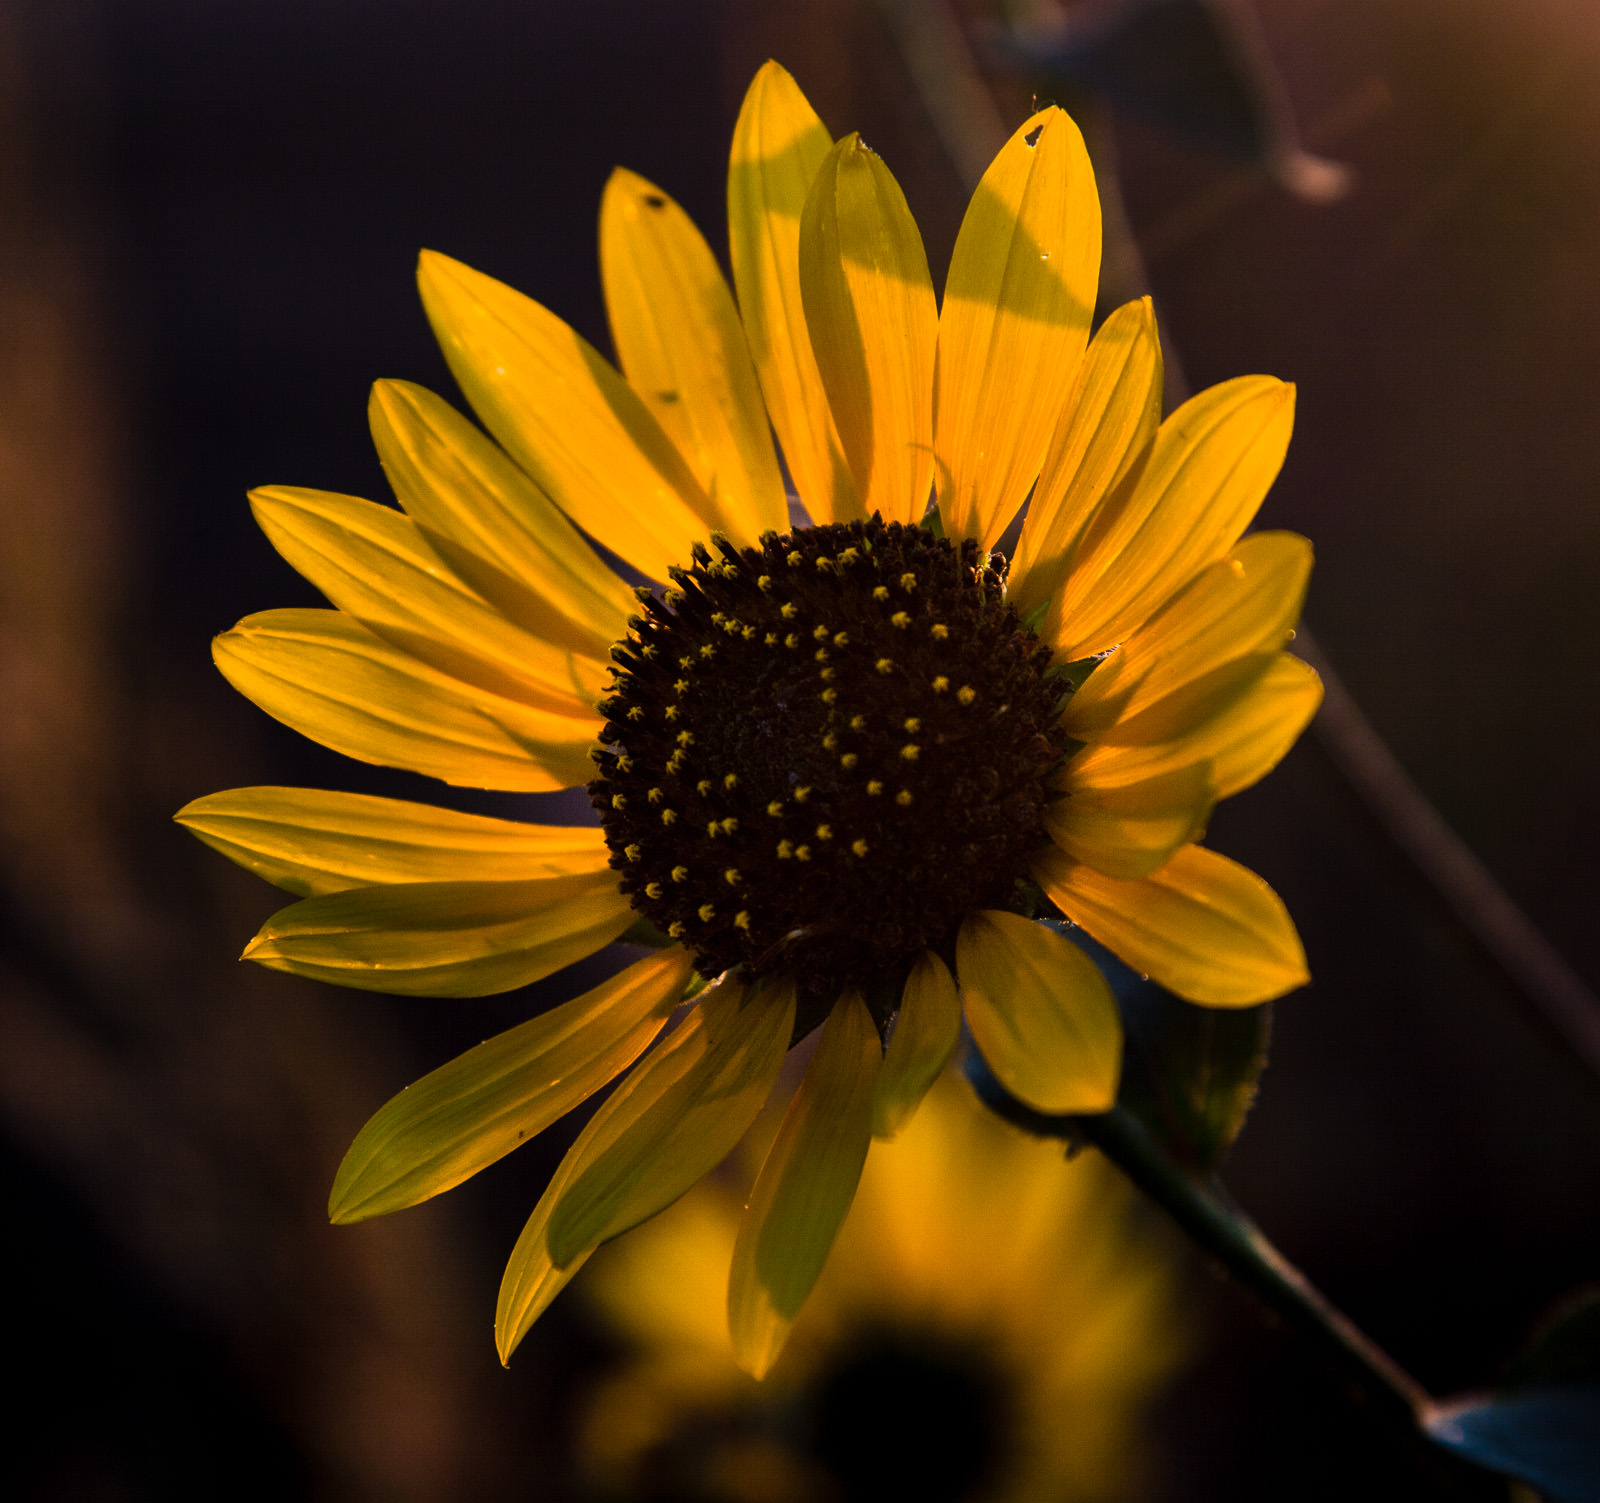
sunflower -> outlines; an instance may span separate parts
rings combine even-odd
[[[941,1070],[965,1021],[997,1077],[1029,1106],[1051,1113],[1104,1111],[1116,1093],[1122,1035],[1108,987],[1080,948],[1035,918],[1058,911],[1173,991],[1203,1006],[1248,1006],[1307,979],[1299,940],[1280,900],[1260,878],[1196,843],[1214,802],[1262,776],[1296,738],[1321,692],[1312,672],[1286,653],[1310,568],[1309,544],[1281,531],[1241,537],[1278,471],[1292,424],[1292,388],[1264,376],[1222,383],[1160,420],[1163,368],[1149,302],[1116,309],[1089,338],[1100,254],[1099,204],[1080,133],[1059,109],[1043,109],[1017,129],[975,191],[937,307],[916,223],[887,167],[852,134],[835,143],[788,74],[769,62],[748,90],[734,135],[727,195],[735,302],[704,239],[665,192],[619,169],[602,197],[601,269],[620,373],[551,311],[438,253],[421,257],[421,297],[457,381],[492,439],[433,393],[397,380],[374,387],[370,424],[400,509],[326,492],[270,486],[251,497],[267,537],[334,607],[253,614],[215,643],[218,667],[258,707],[337,752],[465,786],[538,793],[587,783],[599,829],[520,823],[374,797],[271,787],[201,798],[177,817],[222,852],[302,898],[267,921],[244,954],[269,968],[379,992],[463,997],[520,988],[626,937],[660,946],[601,986],[472,1050],[397,1096],[361,1132],[337,1175],[330,1211],[346,1222],[412,1205],[458,1183],[617,1080],[562,1162],[512,1253],[496,1323],[503,1357],[595,1248],[670,1204],[730,1151],[762,1108],[789,1047],[821,1024],[817,1051],[754,1188],[732,1265],[728,1311],[740,1360],[759,1374],[773,1361],[848,1208],[873,1135],[892,1135]],[[773,429],[811,526],[793,526]],[[1010,567],[994,548],[1032,495]]]
[[[662,1216],[607,1246],[576,1286],[624,1346],[623,1360],[589,1395],[577,1434],[579,1460],[596,1497],[680,1496],[740,1500],[844,1496],[1078,1502],[1141,1496],[1149,1448],[1139,1443],[1141,1412],[1180,1367],[1192,1343],[1172,1250],[1119,1175],[1093,1154],[1063,1165],[1060,1145],[1026,1135],[983,1110],[955,1070],[946,1070],[904,1132],[872,1153],[831,1257],[768,1380],[757,1385],[736,1365],[722,1299],[748,1182],[761,1161],[764,1120],[733,1158],[739,1172],[712,1174]]]

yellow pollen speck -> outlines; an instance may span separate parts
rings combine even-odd
[[[737,774],[733,773],[729,773],[724,776],[723,782],[726,789],[732,789],[737,786],[739,780]]]
[[[744,640],[753,640],[757,634],[757,629],[753,626],[747,625],[742,628],[741,635]]]
[[[856,562],[860,556],[859,550],[853,545],[843,550],[836,558],[839,563],[848,565]]]
[[[869,796],[880,796],[883,790],[883,783],[879,780],[874,779],[869,781],[867,785],[866,790]]]
[[[647,660],[653,660],[658,654],[657,648],[652,644],[643,644],[639,649],[640,655]]]
[[[685,925],[679,921],[675,921],[669,925],[667,933],[672,939],[681,939],[686,932]]]
[[[813,629],[813,636],[815,640],[822,641],[826,640],[830,634],[829,628],[825,625],[820,625]]]
[[[893,660],[888,658],[880,658],[875,664],[876,671],[880,674],[886,675],[892,672],[895,666]]]
[[[694,658],[692,654],[688,654],[679,657],[678,662],[679,669],[688,670],[694,666]]]
[[[637,722],[642,721],[645,717],[645,713],[642,707],[636,705],[629,708],[627,714],[627,718],[632,721]]]
[[[660,900],[663,890],[661,886],[658,882],[652,882],[647,884],[645,890],[646,896],[653,900]]]
[[[724,870],[723,875],[725,881],[731,886],[738,886],[742,879],[740,871],[736,868],[731,867]]]
[[[794,568],[798,568],[803,561],[801,553],[797,550],[792,550],[786,556],[786,562],[789,567]]]
[[[663,790],[659,787],[653,787],[647,791],[647,800],[652,804],[659,804],[663,796]]]
[[[773,817],[778,817],[782,815],[783,809],[783,802],[780,800],[771,800],[767,806],[767,813]]]
[[[680,748],[672,753],[666,764],[667,770],[675,775],[681,768],[686,759],[684,751]]]
[[[696,785],[696,790],[700,797],[704,798],[708,796],[712,790],[713,786],[709,779],[702,779]]]
[[[674,684],[674,692],[680,695],[686,693],[690,686],[689,680],[680,677]]]
[[[809,845],[801,844],[795,851],[795,858],[802,861],[809,861],[811,854]]]
[[[896,796],[896,803],[903,807],[911,805],[913,801],[912,795],[908,789],[901,789]]]
[[[734,817],[726,817],[721,822],[721,828],[725,834],[732,834],[738,829],[739,821]]]
[[[912,619],[908,613],[903,611],[898,611],[891,618],[891,624],[898,629],[905,629],[909,627]]]
[[[633,759],[626,754],[618,755],[617,762],[618,769],[624,772],[632,771],[633,764]]]
[[[915,573],[907,572],[901,575],[898,582],[903,590],[910,592],[915,590],[917,583]]]
[[[945,676],[941,675],[933,678],[931,686],[935,693],[942,693],[947,691],[949,687],[949,679]]]
[[[627,801],[624,795],[618,794],[612,796],[611,803],[612,808],[619,811],[625,809]]]
[[[758,588],[765,592],[769,592],[773,587],[773,581],[771,575],[763,575],[758,577],[757,582]]]
[[[903,723],[903,727],[906,732],[910,734],[915,734],[920,731],[922,722],[918,717],[909,717]]]
[[[837,737],[835,733],[829,732],[822,737],[822,744],[825,750],[834,750],[837,745]]]
[[[976,691],[970,686],[962,686],[957,692],[957,698],[964,705],[971,704],[976,697]]]
[[[681,883],[687,880],[690,874],[689,869],[681,865],[677,865],[672,869],[671,874],[672,880],[676,883]]]
[[[725,612],[717,611],[712,613],[710,619],[713,624],[721,625],[728,619]]]
[[[675,589],[669,589],[664,592],[663,598],[666,604],[671,607],[676,607],[682,603],[684,596],[682,592]]]
[[[776,848],[778,859],[790,859],[794,853],[794,845],[790,840],[784,839],[779,842]]]
[[[868,842],[864,839],[859,838],[852,843],[851,849],[858,858],[863,858],[868,854],[869,848]]]
[[[846,753],[841,758],[841,766],[847,769],[852,769],[858,764],[859,758],[856,753]]]
[[[798,608],[793,602],[785,602],[780,609],[780,615],[785,619],[792,619],[798,615]]]
[[[814,654],[814,661],[821,662],[826,662],[830,655],[827,648],[818,648]]]
[[[920,747],[913,743],[908,743],[900,748],[900,755],[903,760],[916,761],[920,754]]]
[[[694,744],[694,737],[692,732],[686,730],[678,733],[676,739],[678,745],[682,747],[686,747]]]
[[[822,669],[819,676],[825,682],[837,678],[837,670],[830,666]]]
[[[824,573],[833,571],[835,567],[834,561],[826,556],[820,556],[815,561],[817,570]]]
[[[699,648],[699,652],[702,657],[708,659],[714,657],[716,650],[715,643],[706,643]]]
[[[890,592],[887,586],[879,585],[874,588],[872,592],[873,599],[877,601],[884,601],[889,598]]]
[[[837,699],[837,690],[831,687],[822,691],[820,698],[824,703],[833,704]]]
[[[935,639],[940,640],[948,639],[949,634],[949,630],[947,626],[943,624],[935,623],[931,629],[931,634]]]
[[[720,825],[718,821],[713,820],[708,822],[706,829],[709,838],[715,839],[720,832]]]
[[[642,848],[637,844],[630,844],[624,848],[625,859],[630,862],[635,862],[639,860],[642,854]]]
[[[697,911],[699,919],[704,923],[710,922],[715,916],[715,906],[709,902],[700,906]]]
[[[816,835],[819,840],[826,841],[833,839],[833,831],[829,824],[824,823],[817,826],[816,831]]]
[[[794,790],[794,795],[797,802],[804,803],[809,797],[813,790],[810,786],[801,785]]]
[[[848,633],[843,630],[833,636],[833,645],[837,647],[842,647],[848,645],[850,639]]]
[[[735,916],[734,922],[735,927],[745,930],[748,930],[750,926],[750,916],[748,911],[742,910]]]
[[[669,826],[676,822],[678,817],[675,810],[667,808],[662,810],[661,817],[661,821],[663,825]]]
[[[794,633],[788,633],[783,641],[786,648],[793,649],[799,645],[800,638]]]
[[[665,707],[665,718],[670,721],[677,718],[679,711],[679,706],[670,704]]]
[[[764,645],[769,647],[777,645],[778,639],[776,632],[767,632],[764,638]]]
[[[865,729],[866,723],[866,716],[858,714],[851,718],[849,723],[850,727],[853,731],[859,732]]]

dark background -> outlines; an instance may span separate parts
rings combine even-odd
[[[279,781],[435,798],[423,779],[353,766],[269,723],[211,671],[206,640],[248,611],[313,600],[252,527],[243,492],[269,482],[383,495],[363,416],[369,381],[395,375],[451,390],[413,293],[414,253],[429,245],[529,291],[607,348],[594,246],[598,193],[616,162],[661,182],[722,247],[727,138],[748,76],[770,54],[787,63],[835,133],[859,127],[906,187],[940,282],[965,197],[875,8],[863,0],[672,0],[2,0],[0,28],[0,1164],[12,1274],[11,1367],[25,1382],[0,1459],[0,1490],[17,1499],[565,1499],[567,1419],[609,1351],[575,1300],[561,1301],[502,1373],[488,1335],[500,1264],[562,1142],[541,1143],[441,1201],[378,1224],[329,1229],[322,1202],[348,1137],[394,1088],[528,1011],[530,997],[427,1002],[336,992],[232,963],[275,896],[171,827],[171,810],[215,788]],[[1254,167],[1129,113],[1115,117],[1122,183],[1164,322],[1193,385],[1264,370],[1300,383],[1299,428],[1263,522],[1307,532],[1319,550],[1308,620],[1376,724],[1453,823],[1590,982],[1600,980],[1596,676],[1600,583],[1600,13],[1584,0],[1256,0],[1306,145],[1357,169],[1356,191],[1327,207],[1299,202]],[[1273,881],[1302,926],[1316,984],[1278,1007],[1273,1061],[1227,1182],[1288,1255],[1437,1393],[1487,1384],[1546,1307],[1600,1270],[1600,1090],[1533,1025],[1308,741],[1270,781],[1218,812],[1211,840]],[[1314,1359],[1196,1264],[1190,1283],[1210,1333],[1206,1354],[1160,1410],[1152,1441],[1170,1500],[1431,1496],[1355,1426]],[[995,76],[1006,120],[1021,119],[1036,78]],[[449,793],[460,806],[514,813],[512,801]]]

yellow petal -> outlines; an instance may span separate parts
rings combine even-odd
[[[461,577],[510,618],[543,637],[603,659],[610,644],[621,638],[636,604],[623,580],[608,568],[561,511],[505,453],[447,403],[421,386],[385,379],[374,384],[369,404],[369,422],[377,449],[399,502]]]
[[[969,204],[953,252],[939,318],[935,405],[936,482],[945,530],[952,538],[974,537],[985,550],[999,539],[1038,476],[1049,441],[1083,356],[1096,295],[1101,248],[1099,201],[1088,156],[1076,124],[1061,110],[1050,106],[1021,125],[984,174]]]
[[[1045,825],[1052,840],[1075,859],[1089,864],[1108,875],[1126,879],[1142,878],[1164,863],[1179,847],[1200,835],[1216,799],[1207,762],[1199,761],[1153,771],[1120,765],[1113,747],[1097,756],[1087,751],[1067,765],[1064,796],[1048,806]]]
[[[1250,376],[1222,383],[1192,397],[1160,426],[1137,484],[1117,493],[1100,509],[1077,549],[1069,576],[1056,597],[1042,633],[1067,662],[1093,654],[1120,642],[1200,570],[1228,553],[1254,515],[1280,469],[1292,428],[1294,388],[1270,377]]]
[[[814,523],[856,520],[865,515],[841,448],[808,334],[801,296],[799,264],[800,221],[810,187],[833,142],[790,74],[771,60],[760,69],[746,94],[734,133],[727,186],[730,258],[746,335],[768,409],[794,483]]]
[[[485,1041],[401,1091],[367,1122],[344,1157],[331,1192],[329,1214],[336,1223],[354,1222],[420,1203],[464,1181],[543,1130],[630,1066],[656,1037],[681,996],[693,966],[688,953],[675,946],[641,960],[585,994]]]
[[[961,1012],[959,993],[947,965],[929,950],[915,962],[903,988],[899,1011],[878,1079],[873,1106],[873,1135],[891,1139],[913,1114],[954,1051],[960,1038]]]
[[[482,421],[533,479],[579,526],[648,575],[663,580],[669,566],[686,564],[692,544],[714,525],[714,510],[682,457],[629,385],[579,334],[539,304],[499,282],[437,253],[424,252],[419,267],[419,284],[427,313],[458,383]]]
[[[394,509],[348,496],[290,487],[267,487],[250,493],[256,520],[280,554],[335,605],[399,649],[446,674],[490,692],[566,716],[588,717],[610,681],[603,659],[552,643],[514,624],[458,578],[410,519]]]
[[[425,882],[362,888],[308,898],[272,916],[241,957],[271,968],[347,987],[405,995],[434,996],[483,996],[530,984],[599,950],[623,932],[635,917],[611,871],[507,882]]]
[[[836,144],[817,172],[801,220],[799,259],[801,292],[812,346],[846,458],[866,514],[880,513],[886,522],[916,523],[925,512],[933,469],[932,384],[937,335],[937,313],[920,235],[899,187],[883,162],[853,134]]]
[[[483,817],[406,801],[330,791],[269,786],[236,789],[196,799],[173,817],[206,843],[259,876],[302,897],[382,884],[445,881],[508,881],[600,871],[608,864],[608,853],[601,830],[591,826],[547,826]]]
[[[1034,877],[1060,909],[1134,968],[1179,995],[1204,1006],[1244,1007],[1274,999],[1309,981],[1303,949],[1290,917],[1276,893],[1257,875],[1207,848],[1186,845],[1158,872],[1138,882],[1122,882],[1101,875],[1054,850],[1034,858]]]
[[[757,381],[733,299],[705,240],[678,204],[642,177],[620,168],[612,172],[602,198],[600,237],[601,272],[614,346],[625,375],[688,463],[713,506],[719,527],[740,543],[753,544],[767,531],[788,531],[787,502]]]
[[[1152,303],[1147,297],[1123,305],[1108,317],[1092,339],[1052,435],[1008,577],[1008,595],[1024,617],[1057,594],[1068,576],[1080,541],[1102,502],[1120,485],[1130,481],[1159,425],[1164,381],[1164,369]]]
[[[1038,1111],[1052,1114],[1102,1112],[1114,1104],[1120,1072],[1122,1029],[1109,986],[1083,950],[1042,924],[1002,911],[974,910],[965,921],[957,940],[957,971],[966,1016],[975,1043],[997,1079],[1016,1098]]]
[[[781,1350],[793,1321],[818,1277],[853,1198],[870,1143],[874,1090],[882,1056],[876,1027],[859,993],[849,990],[835,1005],[803,1080],[754,1185],[734,1247],[728,1289],[729,1326],[736,1359],[754,1378],[763,1378]]]
[[[584,1162],[551,1212],[547,1236],[549,1255],[558,1266],[638,1224],[674,1201],[731,1151],[765,1103],[789,1044],[796,994],[792,981],[770,981],[744,991],[727,983],[705,997],[693,1016],[653,1053],[597,1115],[598,1130],[579,1139],[573,1150]]]
[[[1170,740],[1200,726],[1238,701],[1277,661],[1300,615],[1312,562],[1311,544],[1297,534],[1267,531],[1244,539],[1229,556],[1208,568],[1126,643],[1115,672],[1096,672],[1066,706],[1061,725],[1078,740],[1099,737],[1121,744],[1146,744]]]
[[[584,783],[593,772],[588,752],[600,722],[552,714],[473,688],[417,661],[338,611],[300,610],[267,611],[247,618],[212,644],[216,665],[233,686],[268,713],[311,739],[356,759],[422,773],[457,785],[526,792],[549,791]]]

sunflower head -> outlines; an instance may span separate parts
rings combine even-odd
[[[790,1045],[823,1024],[803,1081],[755,1181],[733,1254],[727,1315],[740,1362],[764,1373],[824,1263],[874,1138],[895,1135],[968,1030],[1004,1088],[1040,1113],[1103,1112],[1116,1098],[1123,1035],[1107,982],[1059,921],[1078,923],[1138,971],[1202,1006],[1253,1006],[1303,982],[1305,958],[1284,907],[1260,878],[1198,844],[1213,804],[1269,771],[1316,708],[1316,677],[1286,653],[1309,570],[1309,545],[1285,532],[1242,537],[1279,468],[1292,420],[1292,389],[1264,376],[1223,383],[1162,418],[1161,350],[1148,300],[1113,311],[1092,334],[1101,227],[1093,177],[1077,127],[1054,107],[1021,122],[975,191],[937,300],[918,230],[891,171],[853,135],[834,141],[787,72],[769,62],[751,84],[735,129],[728,181],[731,290],[701,233],[661,188],[619,169],[601,199],[601,266],[617,366],[536,301],[441,254],[422,255],[421,298],[479,426],[435,394],[401,381],[375,386],[371,430],[400,506],[277,486],[252,495],[264,531],[333,608],[261,612],[217,640],[216,661],[235,686],[277,718],[350,757],[511,796],[587,785],[600,825],[576,829],[356,795],[257,787],[201,798],[178,815],[200,837],[298,897],[252,939],[246,957],[278,970],[384,992],[470,997],[527,986],[627,936],[661,942],[609,981],[443,1065],[374,1115],[339,1168],[330,1209],[346,1221],[409,1206],[462,1181],[615,1081],[537,1204],[508,1266],[496,1326],[503,1356],[597,1246],[662,1210],[727,1154],[763,1106]],[[1027,504],[1009,566],[994,550]],[[606,555],[649,582],[631,590]]]

